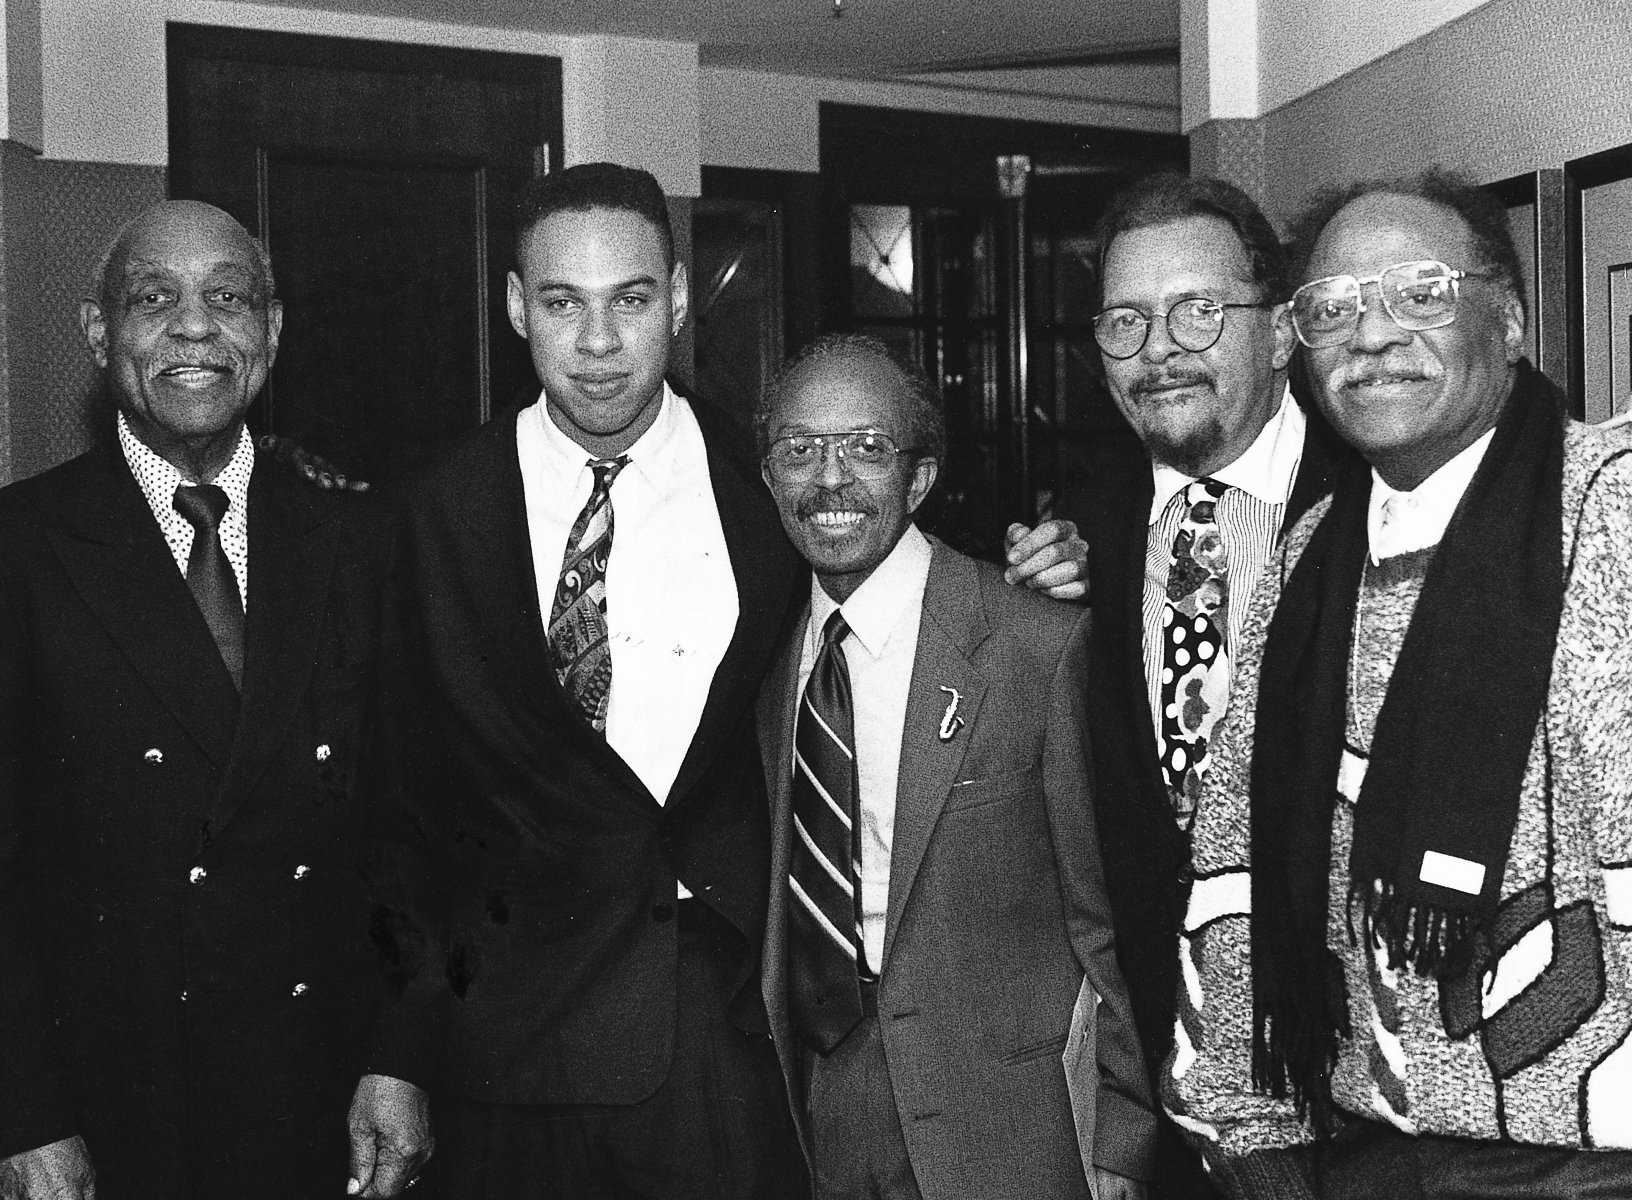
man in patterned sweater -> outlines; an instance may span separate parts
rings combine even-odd
[[[1632,431],[1594,429],[1564,419],[1562,394],[1522,358],[1522,278],[1501,206],[1465,182],[1437,172],[1322,197],[1306,221],[1310,259],[1291,309],[1324,415],[1366,459],[1300,521],[1267,571],[1243,638],[1230,706],[1195,826],[1193,889],[1181,944],[1180,1014],[1163,1084],[1167,1106],[1235,1196],[1582,1197],[1632,1192],[1632,701]]]

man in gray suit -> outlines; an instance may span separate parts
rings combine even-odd
[[[821,339],[788,366],[769,390],[756,422],[764,474],[792,542],[814,569],[809,606],[790,631],[760,697],[759,722],[772,810],[773,861],[763,992],[818,1200],[858,1197],[917,1200],[1143,1197],[1156,1125],[1125,986],[1118,972],[1094,826],[1084,721],[1086,612],[1006,587],[999,572],[922,535],[912,517],[934,483],[945,442],[940,413],[924,380],[873,339],[839,335]]]

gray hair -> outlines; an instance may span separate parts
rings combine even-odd
[[[906,401],[903,414],[907,427],[903,434],[908,444],[904,449],[916,457],[944,462],[946,443],[944,412],[934,388],[923,371],[899,355],[878,338],[862,334],[836,333],[821,336],[798,352],[782,366],[765,386],[754,415],[754,432],[759,453],[763,456],[769,450],[771,417],[784,392],[791,377],[806,365],[816,361],[849,358],[869,358],[886,363],[898,373],[905,386]]]

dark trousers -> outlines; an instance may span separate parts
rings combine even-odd
[[[903,1136],[877,1016],[876,985],[864,991],[864,1005],[869,1015],[825,1058],[808,1049],[805,1054],[805,1101],[814,1167],[816,1200],[921,1200]]]
[[[744,951],[741,936],[698,901],[681,901],[678,1015],[673,1061],[666,1081],[652,1096],[634,1105],[494,1105],[454,1099],[435,1110],[437,1147],[430,1171],[450,1200],[807,1200],[808,1176],[794,1129],[781,1073],[770,1038],[737,1030],[725,1017],[725,1000]]]
[[[1383,1123],[1359,1120],[1347,1126],[1319,1151],[1317,1175],[1322,1200],[1517,1200],[1624,1200],[1632,1195],[1632,1152],[1576,1150],[1464,1139],[1407,1135]]]

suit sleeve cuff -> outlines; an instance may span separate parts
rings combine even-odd
[[[1157,1127],[1156,1117],[1153,1113],[1120,1093],[1102,1087],[1098,1091],[1095,1110],[1094,1161],[1096,1166],[1136,1180],[1147,1181],[1153,1178]]]
[[[1238,1200],[1319,1200],[1314,1182],[1310,1151],[1308,1147],[1290,1147],[1255,1151],[1243,1156],[1225,1159],[1214,1157],[1209,1160],[1210,1172],[1215,1183],[1229,1196]]]

